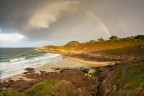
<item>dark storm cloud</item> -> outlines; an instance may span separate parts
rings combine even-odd
[[[112,35],[117,35],[122,37],[124,36],[140,34],[144,34],[143,29],[144,31],[144,23],[143,25],[144,19],[144,8],[143,3],[144,5],[144,0],[0,0],[0,28],[4,30],[11,30],[15,31],[15,30],[21,34],[22,34],[29,38],[40,39],[54,40],[57,39],[91,39],[102,37],[106,38],[109,36],[106,31],[108,30],[111,34]],[[100,22],[103,23],[101,26]],[[105,26],[107,30],[104,29]]]
[[[47,3],[48,3],[48,0],[41,0],[43,1],[39,0],[0,0],[0,27],[3,28],[10,28],[14,29],[18,30],[16,29],[21,29],[27,22],[29,19],[36,11]]]

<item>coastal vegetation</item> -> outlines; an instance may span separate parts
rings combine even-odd
[[[15,91],[11,89],[6,89],[4,88],[0,90],[0,96],[26,96],[22,93],[20,93]]]
[[[138,35],[136,36],[132,36],[124,38],[120,38],[116,36],[112,36],[107,40],[102,39],[104,38],[100,38],[97,40],[91,40],[87,42],[81,42],[75,41],[71,41],[66,44],[62,46],[55,46],[49,45],[51,46],[45,46],[38,49],[44,49],[45,47],[45,50],[53,50],[62,51],[63,48],[63,50],[67,50],[71,49],[70,52],[71,50],[80,51],[80,50],[83,51],[94,52],[102,50],[106,50],[118,48],[124,48],[122,47],[132,46],[144,44],[144,35]]]
[[[63,80],[46,80],[48,81],[44,81],[39,83],[35,85],[31,88],[27,90],[26,90],[25,94],[26,92],[26,96],[79,96],[79,95],[78,91],[74,85],[67,81]]]
[[[143,96],[144,94],[144,77],[143,79],[144,75],[144,61],[137,61],[139,62],[124,63],[116,67],[116,70],[115,68],[113,73],[115,73],[110,77],[108,79],[105,86],[109,87],[108,86],[107,84],[109,83],[114,85],[113,86],[115,85],[116,86],[115,91],[114,89],[112,93],[111,91],[111,95],[114,96]]]

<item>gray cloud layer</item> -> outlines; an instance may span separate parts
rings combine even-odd
[[[143,29],[144,31],[144,8],[143,3],[144,5],[144,0],[1,0],[0,3],[0,28],[5,29],[15,30],[21,34],[25,35],[26,37],[30,39],[43,40],[51,40],[56,41],[60,39],[61,40],[80,40],[80,41],[100,38],[101,37],[108,38],[109,34],[113,35],[117,35],[122,37],[132,35],[140,34],[144,34]]]

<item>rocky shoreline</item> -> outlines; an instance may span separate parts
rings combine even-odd
[[[12,89],[18,92],[23,93],[30,88],[35,85],[41,82],[48,80],[65,80],[72,83],[76,88],[80,96],[109,96],[113,93],[119,90],[119,89],[116,84],[112,84],[114,83],[110,80],[113,78],[115,70],[116,69],[122,65],[120,64],[116,64],[114,65],[110,65],[103,67],[97,67],[89,68],[85,67],[69,68],[52,68],[56,71],[54,72],[50,72],[40,71],[40,73],[35,73],[35,70],[32,68],[28,68],[27,67],[26,72],[23,73],[23,76],[32,80],[28,81],[21,78],[20,79],[15,81],[11,79],[10,79],[7,81],[5,81],[2,83],[3,87]],[[131,61],[131,63],[142,62],[140,61]],[[142,95],[136,95],[139,96],[144,96]],[[144,93],[140,93],[138,94],[142,94]],[[127,63],[129,63],[128,61]]]
[[[35,73],[35,69],[31,68],[27,68],[26,70],[27,71],[23,73],[23,76],[30,80],[26,80],[22,78],[18,78],[20,79],[15,81],[11,79],[2,82],[2,86],[5,88],[15,90],[16,92],[24,94],[23,96],[32,96],[30,95],[26,95],[28,90],[32,88],[38,84],[45,81],[50,80],[50,82],[54,80],[63,80],[70,82],[71,86],[72,86],[76,87],[70,91],[72,94],[76,94],[71,92],[77,92],[77,94],[80,94],[75,96],[113,96],[113,94],[123,94],[121,93],[120,93],[123,87],[121,86],[126,86],[127,84],[127,82],[131,82],[131,80],[130,80],[123,84],[118,85],[121,80],[123,81],[122,77],[126,75],[129,68],[133,69],[134,72],[137,71],[135,68],[144,68],[143,63],[144,58],[140,58],[138,59],[135,58],[131,59],[127,59],[127,61],[124,61],[116,63],[113,65],[109,65],[101,67],[77,67],[71,68],[67,67],[59,68],[60,67],[51,68],[55,71],[53,72],[40,71],[39,73]],[[144,94],[143,90],[131,94],[136,94],[133,96],[143,96]],[[79,57],[76,56],[78,58],[82,58],[85,60],[86,57],[81,56]],[[88,57],[89,60],[93,62],[94,62],[93,59]],[[74,57],[75,55],[68,55]],[[142,71],[141,73],[137,73],[139,74],[143,74]],[[129,75],[134,75],[130,73],[129,73]],[[123,76],[116,75],[118,74],[122,75]],[[53,96],[58,96],[56,95],[50,95]],[[131,86],[134,85],[133,82]],[[57,92],[53,93],[56,94],[57,94]],[[67,56],[66,53],[65,56]],[[125,76],[124,81],[125,81],[125,77],[126,78]],[[65,95],[68,96],[70,95]]]
[[[92,85],[87,82],[91,82],[92,79],[89,75],[88,77],[88,73],[90,75],[89,71],[91,71],[87,68],[81,67],[78,68],[55,68],[56,72],[50,72],[40,71],[40,73],[35,73],[33,68],[28,68],[27,67],[26,72],[23,73],[23,76],[29,79],[31,79],[31,81],[28,81],[21,78],[20,79],[15,81],[11,79],[10,79],[7,81],[5,81],[2,83],[3,87],[12,89],[18,92],[23,92],[28,89],[40,82],[47,80],[65,80],[71,82],[77,89],[82,96],[89,96],[93,94],[94,96],[95,92],[94,90],[96,90],[93,84],[94,84],[94,82],[91,83],[93,83]],[[91,73],[91,75],[93,74],[95,73]],[[95,80],[94,78],[93,81]]]

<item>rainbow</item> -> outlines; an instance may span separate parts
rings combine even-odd
[[[86,9],[82,9],[83,11],[90,15],[94,17],[98,23],[102,26],[108,36],[108,37],[112,36],[105,24],[93,13],[90,11]]]

